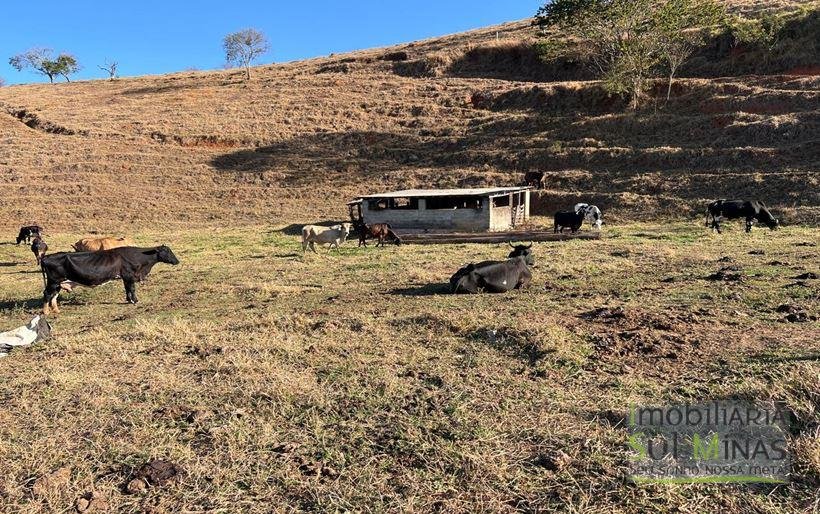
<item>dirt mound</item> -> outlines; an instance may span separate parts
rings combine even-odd
[[[170,461],[159,459],[147,462],[136,469],[126,487],[126,492],[133,494],[137,494],[145,492],[150,487],[161,487],[179,479],[185,475],[185,470],[180,466]]]
[[[745,279],[739,266],[727,266],[705,277],[706,280],[712,281],[735,282],[741,282]]]

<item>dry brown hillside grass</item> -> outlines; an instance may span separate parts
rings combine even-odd
[[[535,168],[549,172],[548,191],[536,206],[545,213],[581,198],[591,199],[622,220],[699,213],[705,200],[726,196],[757,197],[770,203],[788,222],[818,222],[820,201],[817,173],[820,78],[810,67],[787,74],[694,78],[678,80],[669,106],[654,100],[641,112],[629,112],[620,100],[609,96],[593,81],[563,81],[559,69],[552,81],[532,81],[533,56],[524,51],[537,35],[527,21],[472,32],[404,45],[258,68],[250,85],[235,71],[199,72],[66,84],[17,86],[0,89],[0,195],[3,205],[1,224],[11,226],[35,220],[49,226],[101,230],[159,222],[166,224],[283,221],[304,221],[344,217],[344,201],[357,194],[402,187],[435,187],[518,183],[523,172]],[[762,2],[740,2],[740,7],[754,13]]]

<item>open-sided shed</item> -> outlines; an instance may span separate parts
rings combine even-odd
[[[491,188],[446,189],[415,189],[363,196],[349,204],[351,218],[355,221],[361,220],[368,224],[379,223],[388,223],[395,229],[478,232],[511,230],[529,220],[530,204],[529,187],[495,187]]]

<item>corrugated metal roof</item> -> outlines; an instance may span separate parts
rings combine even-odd
[[[445,189],[415,189],[405,190],[362,196],[361,198],[369,199],[384,198],[400,198],[423,197],[469,196],[488,196],[528,190],[530,187],[520,186],[522,187],[505,187],[483,188]]]

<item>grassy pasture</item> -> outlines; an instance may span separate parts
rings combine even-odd
[[[357,249],[352,241],[338,252],[302,255],[297,238],[267,227],[197,229],[173,234],[144,231],[133,234],[140,245],[169,244],[182,262],[179,266],[157,265],[146,284],[138,285],[139,306],[126,305],[121,283],[61,296],[61,315],[52,319],[55,338],[0,360],[0,510],[11,512],[66,512],[80,495],[93,491],[112,509],[127,512],[258,512],[302,510],[444,511],[569,510],[590,512],[641,511],[816,512],[820,482],[818,322],[787,323],[775,308],[790,303],[818,316],[818,281],[792,278],[818,270],[817,229],[797,227],[744,234],[737,224],[718,237],[694,222],[665,225],[635,224],[609,227],[603,240],[537,244],[532,289],[503,295],[454,296],[443,293],[450,273],[467,262],[507,256],[505,245],[439,245]],[[622,418],[629,406],[739,397],[782,401],[794,414],[792,483],[781,486],[636,486],[626,481],[626,432]],[[42,279],[27,248],[0,244],[0,320],[7,329],[23,324],[39,307]],[[150,458],[167,458],[187,470],[182,480],[140,495],[122,492],[133,469]],[[623,308],[621,319],[581,316],[599,307]],[[48,239],[53,251],[65,248],[80,235],[56,234]],[[729,265],[740,280],[711,281],[704,278]],[[36,479],[68,468],[45,485]]]

